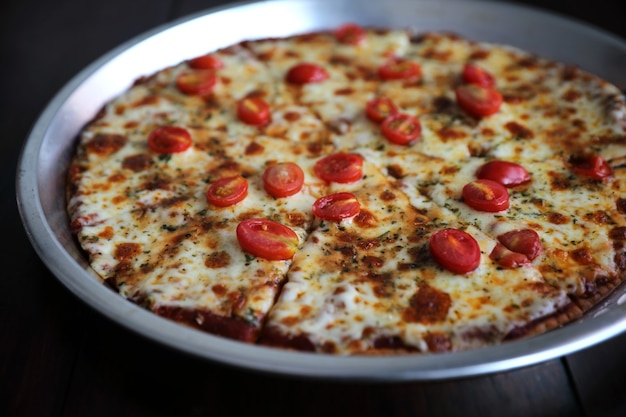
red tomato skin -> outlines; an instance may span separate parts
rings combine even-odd
[[[212,92],[217,82],[217,77],[213,71],[205,70],[198,70],[194,71],[184,71],[180,73],[176,79],[176,85],[179,90],[185,94],[190,95],[206,95]]]
[[[509,197],[507,189],[501,183],[486,179],[479,179],[466,184],[463,188],[462,193],[462,197],[465,203],[476,210],[487,212],[499,212],[508,209],[509,205]]]
[[[363,27],[357,24],[351,23],[346,23],[335,30],[334,34],[336,39],[341,43],[345,44],[354,45],[358,45],[362,43],[366,38],[366,32]]]
[[[503,102],[503,97],[499,91],[492,87],[486,87],[474,84],[465,84],[459,86],[455,89],[455,93],[458,105],[466,112],[472,116],[479,118],[490,116],[498,112]]]
[[[303,170],[296,164],[292,162],[285,162],[272,165],[266,168],[263,175],[264,189],[265,187],[266,192],[276,198],[288,197],[295,194],[300,191],[304,183],[305,176]]]
[[[220,69],[224,67],[223,61],[220,58],[213,54],[209,53],[201,56],[196,57],[191,59],[187,62],[189,66],[194,69]]]
[[[480,179],[487,179],[498,182],[506,187],[514,187],[526,183],[532,179],[526,169],[521,165],[512,162],[500,160],[493,160],[482,165],[477,171],[476,176]]]
[[[539,235],[533,229],[521,229],[510,231],[498,236],[498,241],[508,249],[514,252],[522,254],[526,256],[531,261],[538,257],[543,253],[543,249]]]
[[[417,62],[401,59],[393,59],[379,67],[378,72],[378,76],[382,79],[387,81],[400,80],[410,80],[415,81],[422,77],[422,71],[421,67]]]
[[[312,207],[314,215],[323,220],[338,221],[356,216],[360,210],[360,204],[355,195],[348,192],[339,192],[322,197],[316,200]]]
[[[502,267],[506,269],[511,269],[520,267],[528,265],[531,263],[530,259],[525,255],[521,253],[515,252],[508,249],[503,245],[501,243],[497,243],[492,251],[489,256],[492,260]]]
[[[206,196],[208,202],[218,207],[226,207],[231,206],[243,200],[247,196],[248,190],[248,180],[240,175],[234,175],[236,176],[222,177],[211,184],[207,191]]]
[[[613,169],[604,159],[596,155],[589,155],[587,156],[575,156],[571,157],[569,162],[572,164],[572,168],[575,173],[595,179],[600,180],[613,176]]]
[[[421,125],[418,119],[410,115],[401,113],[396,113],[385,118],[381,125],[381,133],[391,142],[400,145],[407,145],[418,139],[421,135]]]
[[[493,87],[495,83],[494,77],[485,69],[481,67],[476,64],[469,62],[464,66],[462,74],[463,80],[467,83],[472,84],[476,84],[485,87]]]
[[[329,78],[329,75],[323,67],[313,63],[304,63],[297,64],[289,69],[286,75],[286,80],[290,83],[298,85],[302,85],[312,83],[316,83],[324,81]]]
[[[366,102],[366,115],[368,119],[376,123],[379,123],[386,119],[389,116],[394,115],[398,113],[398,109],[391,99],[384,97],[379,97]]]
[[[299,243],[299,239],[296,233],[288,227],[280,223],[268,219],[258,218],[252,218],[241,221],[236,229],[236,235],[241,248],[245,251],[255,256],[273,261],[278,260],[288,260],[292,258],[296,251]]]
[[[271,111],[269,105],[262,99],[258,97],[248,97],[239,101],[237,105],[237,114],[239,119],[246,124],[256,126],[263,126],[270,122],[271,118]]]
[[[361,179],[363,175],[362,167],[363,165],[363,159],[359,154],[345,153],[342,152],[329,155],[317,161],[313,169],[316,176],[328,182],[345,183],[352,183]]]
[[[154,152],[162,154],[176,153],[186,151],[192,144],[192,140],[188,131],[184,128],[173,126],[163,126],[152,130],[148,138],[148,147]]]
[[[438,264],[449,271],[458,274],[463,274],[468,273],[474,270],[479,266],[481,254],[479,245],[475,239],[468,233],[458,229],[448,228],[436,232],[431,235],[429,243],[430,253]]]

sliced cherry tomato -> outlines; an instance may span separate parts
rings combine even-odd
[[[192,68],[197,69],[221,69],[224,65],[222,60],[214,54],[210,53],[204,55],[193,58],[188,61],[188,65]]]
[[[510,269],[528,265],[530,264],[530,260],[526,255],[512,251],[508,249],[503,245],[501,243],[497,243],[492,251],[489,256],[491,259],[499,265],[505,268]]]
[[[482,165],[477,171],[476,176],[480,179],[488,179],[498,182],[506,187],[513,187],[530,181],[531,177],[523,166],[512,162],[500,160],[493,160]]]
[[[398,109],[391,99],[384,97],[379,97],[366,102],[366,116],[372,121],[377,123],[381,122],[389,116],[393,115],[398,113]]]
[[[473,271],[479,266],[481,253],[480,248],[476,240],[468,233],[458,229],[448,228],[436,232],[431,235],[429,246],[431,254],[438,264],[444,268],[454,273],[461,274],[467,273]]]
[[[303,171],[296,163],[290,162],[284,162],[268,166],[265,170],[263,176],[264,187],[267,192],[274,197],[279,198],[293,195],[300,191],[303,185],[305,176]]]
[[[401,145],[407,145],[419,138],[421,134],[421,125],[418,119],[410,115],[402,113],[397,113],[385,118],[381,125],[381,130],[383,134],[390,142]]]
[[[420,78],[422,74],[421,66],[416,62],[403,59],[392,59],[380,67],[379,66],[378,73],[379,77],[384,80],[415,80]]]
[[[217,82],[217,76],[213,71],[205,70],[195,70],[193,71],[184,71],[179,74],[176,80],[176,85],[179,90],[185,94],[192,95],[205,95],[210,93],[213,89]]]
[[[312,63],[300,63],[290,68],[286,76],[286,80],[290,83],[300,85],[311,83],[315,83],[324,81],[329,78],[327,71],[322,66]]]
[[[239,101],[237,105],[237,114],[240,120],[249,125],[260,126],[266,124],[270,121],[271,117],[270,107],[264,100],[259,97],[248,97]]]
[[[495,83],[494,77],[485,69],[473,63],[469,62],[465,64],[462,74],[464,82],[471,84],[476,84],[485,87],[493,87]]]
[[[602,157],[595,155],[586,155],[582,156],[574,156],[570,158],[570,162],[574,171],[578,174],[587,176],[594,179],[603,179],[613,175],[613,171],[610,165]]]
[[[522,254],[526,256],[531,261],[543,253],[543,250],[540,237],[533,229],[520,229],[507,232],[498,236],[498,241],[508,249],[514,252]]]
[[[475,84],[465,84],[459,86],[455,89],[455,93],[458,104],[462,109],[471,115],[478,118],[488,116],[498,112],[503,101],[503,97],[499,91],[492,87],[486,87]]]
[[[341,43],[353,45],[358,45],[363,42],[366,38],[366,32],[363,27],[357,24],[352,23],[348,23],[339,27],[334,33],[337,40]]]
[[[288,227],[280,223],[268,219],[258,218],[252,218],[241,221],[236,229],[236,235],[241,248],[245,251],[255,256],[269,260],[287,260],[292,258],[298,247],[299,239],[296,233]]]
[[[462,196],[465,203],[476,210],[488,212],[497,212],[505,210],[509,207],[509,197],[507,189],[501,183],[486,179],[478,179],[465,185],[462,190]]]
[[[335,153],[318,160],[314,166],[314,173],[320,178],[328,182],[345,183],[350,183],[355,182],[361,179],[363,175],[363,159],[360,155],[351,153]]]
[[[243,200],[247,196],[248,190],[248,180],[239,174],[234,176],[224,177],[217,180],[211,184],[207,191],[206,196],[208,202],[219,207],[225,207],[233,205]]]
[[[153,129],[148,138],[148,145],[151,150],[156,153],[165,154],[182,152],[189,148],[192,144],[191,134],[184,128],[173,126],[164,126]]]
[[[348,192],[338,192],[340,193],[331,194],[320,198],[315,201],[312,207],[314,215],[320,219],[332,221],[339,221],[348,218],[353,217],[359,213],[360,209],[360,204],[355,195]]]

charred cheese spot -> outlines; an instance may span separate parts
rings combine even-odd
[[[97,134],[85,144],[87,151],[102,157],[108,156],[118,151],[124,147],[128,141],[125,136],[117,134]]]
[[[418,290],[411,298],[407,307],[403,310],[403,319],[408,322],[416,322],[424,324],[431,324],[440,322],[446,319],[449,310],[452,304],[452,300],[449,294],[433,287],[427,284],[421,284]]]

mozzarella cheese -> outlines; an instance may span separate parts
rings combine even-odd
[[[359,45],[339,44],[331,32],[251,41],[212,52],[222,61],[212,93],[202,96],[182,94],[175,80],[184,71],[195,71],[186,60],[141,80],[115,99],[81,132],[69,175],[67,209],[73,230],[94,271],[124,297],[166,317],[220,335],[248,342],[338,354],[464,350],[500,343],[517,334],[530,335],[567,322],[584,310],[623,276],[626,197],[623,165],[626,158],[624,98],[616,87],[592,75],[509,46],[478,42],[443,33],[414,34],[407,31],[371,29]],[[521,163],[533,176],[530,183],[510,189],[510,207],[505,212],[487,213],[471,209],[461,198],[461,187],[474,179],[478,167],[492,158]],[[243,251],[236,237],[237,224],[250,217],[268,218],[290,227],[298,237],[298,248],[292,259],[273,261]],[[504,100],[497,113],[483,118],[470,117],[457,103],[453,88],[464,82],[461,75],[466,62],[477,63],[492,74]],[[451,273],[430,256],[429,237],[445,227],[469,232],[481,248],[478,268],[465,274]],[[402,112],[415,117],[421,123],[421,137],[409,145],[392,144],[365,112],[365,103],[377,97],[390,97]],[[489,257],[503,232],[531,228],[539,233],[544,252],[528,266],[504,269]],[[363,156],[363,178],[353,183],[328,183],[317,176],[314,165],[327,154],[344,151]],[[268,164],[294,161],[305,171],[303,189],[290,197],[274,198],[264,190],[263,173]],[[358,216],[335,222],[316,218],[311,210],[316,199],[343,190],[354,194],[362,207]],[[233,206],[219,208],[208,203],[205,193],[212,182],[228,175],[242,175],[248,180],[248,197]],[[161,126],[178,126],[189,131],[193,145],[182,153],[154,154],[146,143],[151,130]],[[594,180],[574,174],[569,156],[595,153],[614,167],[609,179]],[[238,119],[237,102],[251,96],[263,98],[271,107],[271,120],[264,126],[249,126]],[[418,62],[422,72],[417,80],[381,80],[377,69],[393,58]],[[322,65],[329,78],[297,86],[284,81],[288,69],[300,62]]]

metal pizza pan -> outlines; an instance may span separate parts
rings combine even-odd
[[[599,306],[576,322],[532,338],[469,351],[422,355],[350,357],[294,352],[250,345],[203,333],[159,317],[127,301],[103,285],[89,266],[86,258],[72,238],[65,209],[64,189],[66,170],[78,132],[105,103],[131,86],[135,79],[194,56],[244,40],[282,36],[335,27],[346,22],[387,27],[407,27],[417,31],[451,31],[475,40],[502,43],[518,47],[545,57],[578,66],[610,81],[626,90],[626,41],[602,30],[565,17],[514,3],[479,0],[389,0],[383,1],[333,0],[272,0],[237,3],[196,13],[155,28],[120,45],[95,61],[75,76],[54,96],[36,121],[24,143],[18,164],[16,182],[18,209],[30,242],[51,273],[71,292],[106,317],[154,341],[201,358],[240,368],[295,377],[369,381],[422,381],[466,377],[515,369],[570,354],[607,340],[626,330],[626,286],[621,286]]]

